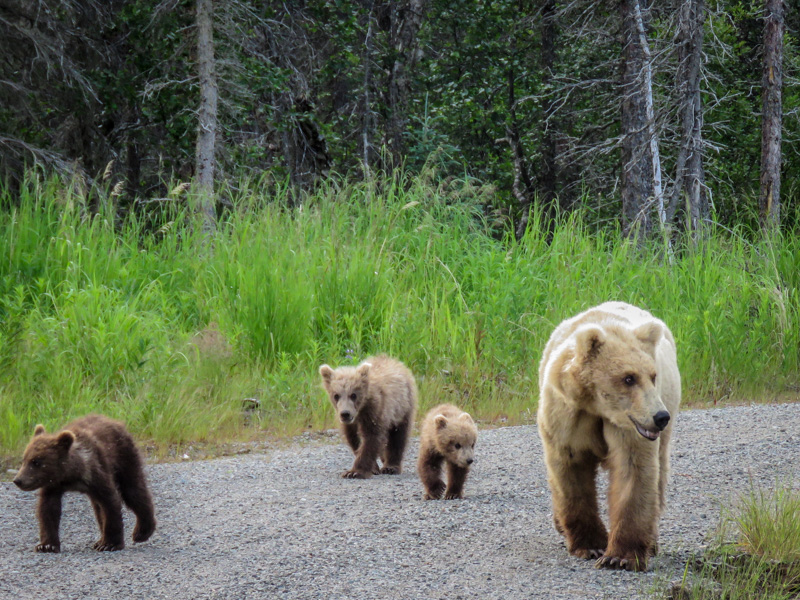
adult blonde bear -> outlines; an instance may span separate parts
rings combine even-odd
[[[669,445],[674,419],[679,407],[681,391],[674,338],[666,325],[646,311],[623,302],[607,302],[563,322],[555,329],[544,350],[539,371],[540,398],[538,412],[538,428],[542,440],[552,497],[555,528],[565,537],[569,553],[585,559],[597,559],[597,567],[643,570],[647,568],[647,558],[657,552],[658,519],[665,505],[665,491],[669,467]],[[595,478],[599,464],[609,471],[609,532],[599,516]]]

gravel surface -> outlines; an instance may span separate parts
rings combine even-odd
[[[749,482],[771,487],[778,479],[797,485],[800,460],[800,404],[746,406],[681,412],[677,419],[673,447],[673,469],[668,508],[661,521],[661,553],[648,574],[595,570],[592,564],[569,556],[553,526],[540,441],[534,426],[523,426],[480,431],[474,466],[461,501],[424,501],[414,467],[419,440],[412,439],[402,476],[380,476],[365,481],[340,479],[339,474],[351,465],[351,453],[339,439],[302,440],[272,452],[206,461],[148,465],[159,524],[153,539],[143,544],[131,544],[132,514],[126,511],[126,550],[103,554],[90,549],[98,531],[86,496],[67,494],[61,528],[62,552],[53,556],[32,551],[39,538],[35,514],[36,494],[18,491],[10,481],[0,482],[0,598],[26,599],[119,598],[155,599],[348,598],[437,599],[612,598],[617,600],[648,597],[667,580],[679,578],[687,555],[701,546],[717,521],[719,504],[748,489]]]

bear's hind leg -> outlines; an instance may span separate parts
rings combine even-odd
[[[408,440],[410,423],[408,417],[398,425],[389,430],[386,448],[383,457],[383,465],[382,474],[400,474],[402,469],[402,461]]]
[[[588,559],[596,559],[602,556],[608,543],[608,536],[605,526],[599,516],[595,478],[599,461],[592,455],[585,454],[582,461],[564,460],[553,452],[549,452],[546,457],[553,500],[554,524],[558,532],[565,536],[568,551],[579,558]]]
[[[125,504],[133,511],[137,518],[132,537],[133,542],[143,542],[151,537],[156,527],[156,521],[154,515],[154,509],[151,495],[147,485],[143,471],[139,468],[137,472],[128,474],[120,483],[120,493]]]
[[[96,519],[101,535],[105,528],[105,519],[103,511],[99,503],[95,499],[90,497],[90,501],[95,515]]]
[[[101,516],[99,520],[102,524],[101,538],[93,545],[94,549],[100,551],[116,551],[124,548],[122,506],[120,496],[114,483],[107,477],[99,477],[97,473],[93,473],[96,477],[93,487],[89,490],[88,494],[93,504],[97,503]]]

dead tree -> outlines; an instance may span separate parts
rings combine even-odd
[[[623,25],[623,94],[621,110],[622,144],[622,202],[624,234],[641,242],[653,229],[653,211],[661,224],[665,222],[661,177],[660,159],[654,118],[651,57],[646,35],[641,7],[638,0],[624,0],[621,4]]]
[[[218,99],[213,38],[213,9],[212,0],[197,0],[196,20],[198,33],[197,54],[200,96],[200,104],[198,114],[198,130],[196,146],[196,192],[198,200],[198,208],[203,220],[203,228],[206,233],[213,233],[216,227],[216,216],[214,196],[215,158],[217,125],[217,107]]]
[[[759,213],[760,223],[763,228],[778,228],[780,224],[781,145],[782,137],[782,81],[783,38],[785,27],[785,6],[783,0],[766,0],[766,10],[764,32],[764,49],[762,83],[762,126]]]

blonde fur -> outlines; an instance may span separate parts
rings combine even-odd
[[[562,322],[552,334],[545,348],[539,368],[540,391],[538,426],[543,445],[552,495],[555,527],[565,536],[569,552],[583,558],[597,558],[599,567],[641,570],[646,568],[647,558],[657,551],[657,522],[664,505],[669,462],[669,443],[681,393],[674,338],[665,324],[640,308],[620,302],[607,302]],[[599,517],[595,481],[596,470],[600,465],[609,470],[609,533]]]
[[[474,449],[478,433],[477,428],[471,416],[452,404],[443,404],[430,410],[421,424],[420,449],[418,463],[418,473],[425,489],[425,499],[438,499],[444,495],[444,499],[457,499],[463,497],[463,487],[470,467],[474,461]],[[448,474],[448,482],[446,487],[441,478],[442,462],[446,463]]]

